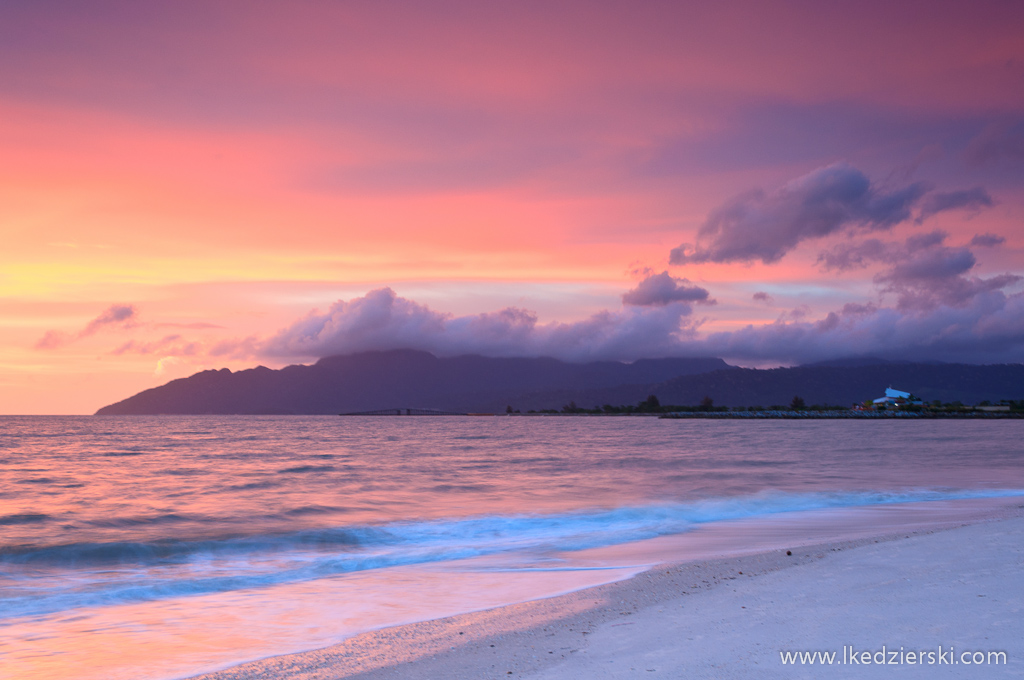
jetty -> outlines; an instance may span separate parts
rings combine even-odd
[[[384,409],[356,412],[342,413],[338,415],[344,416],[460,416],[471,415],[469,413],[419,408],[396,408],[392,409]]]

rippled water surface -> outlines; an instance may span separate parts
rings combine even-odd
[[[407,574],[402,587],[416,592],[417,579],[431,579],[429,566],[485,559],[498,560],[508,577],[481,587],[495,594],[524,574],[559,570],[555,554],[685,532],[697,525],[804,510],[1020,495],[1024,486],[1024,421],[955,422],[787,421],[744,422],[575,417],[71,417],[9,417],[0,419],[0,661],[36,677],[65,677],[56,650],[70,659],[91,640],[75,620],[88,620],[92,636],[125,625],[149,657],[171,611],[226,638],[224,617],[259,602],[264,607],[317,599],[321,617],[337,617],[345,605],[323,596],[359,584],[362,592],[395,593],[394,574]],[[202,656],[184,641],[170,652],[164,670],[114,666],[93,677],[168,677],[253,656],[252,650]],[[341,634],[319,620],[305,638],[326,644]],[[410,611],[406,618],[460,610],[451,602]],[[551,587],[564,590],[587,580],[571,579]],[[375,622],[373,611],[359,616]]]

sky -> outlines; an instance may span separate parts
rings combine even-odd
[[[0,12],[0,413],[83,413],[199,370],[308,363],[332,354],[413,346],[442,355],[553,356],[572,361],[670,356],[718,356],[740,366],[786,366],[852,356],[980,363],[1024,362],[1024,2],[1002,2],[534,2],[76,2],[11,0]]]

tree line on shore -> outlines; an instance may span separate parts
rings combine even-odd
[[[580,407],[573,400],[566,404],[560,410],[552,409],[528,410],[527,414],[586,414],[595,415],[718,412],[797,411],[819,412],[852,410],[853,406],[818,404],[807,405],[803,397],[795,396],[788,405],[753,406],[743,406],[733,407],[722,405],[716,405],[710,396],[705,396],[698,405],[681,405],[661,404],[657,396],[652,394],[635,405],[617,405],[606,404],[592,408]],[[982,401],[976,406],[965,405],[958,401],[946,403],[937,400],[919,404],[899,404],[898,410],[912,412],[948,412],[969,411],[979,407],[1005,407],[1014,412],[1024,412],[1024,400],[1002,400],[994,404],[989,401]],[[509,405],[505,411],[509,414],[521,412]],[[875,410],[885,410],[891,407],[884,405],[872,405]]]

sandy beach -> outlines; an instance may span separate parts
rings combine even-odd
[[[540,679],[736,677],[872,677],[898,671],[900,677],[1024,677],[1024,615],[1024,505],[1006,505],[996,517],[932,529],[892,533],[701,561],[660,565],[631,579],[551,598],[437,620],[365,633],[326,649],[275,657],[200,676],[201,680],[323,680],[341,678],[533,678]],[[780,652],[836,652],[832,666],[784,665]],[[901,667],[877,668],[884,645],[887,663]],[[967,662],[983,658],[982,668]],[[862,662],[867,651],[873,663]],[[856,651],[858,664],[848,658]]]

